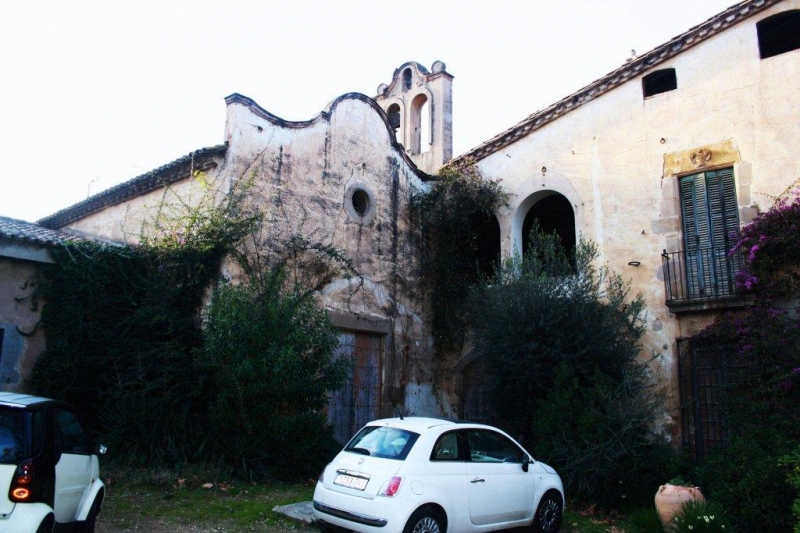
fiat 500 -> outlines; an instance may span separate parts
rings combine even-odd
[[[553,468],[536,460],[512,438],[501,430],[487,425],[429,418],[408,417],[373,421],[360,430],[324,470],[316,485],[313,501],[314,514],[318,528],[323,532],[346,531],[400,533],[461,533],[493,531],[525,526],[534,532],[555,533],[560,527],[565,500],[562,481]]]

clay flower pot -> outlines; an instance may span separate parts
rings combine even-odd
[[[663,527],[665,531],[671,531],[670,524],[674,517],[685,503],[689,501],[706,501],[703,495],[698,487],[693,487],[668,484],[660,486],[655,496],[655,505]]]

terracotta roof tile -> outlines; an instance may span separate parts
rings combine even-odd
[[[5,238],[13,240],[18,240],[43,245],[50,245],[61,244],[68,241],[76,241],[83,240],[83,238],[63,231],[55,230],[44,227],[38,224],[5,217],[0,217],[0,238]]]

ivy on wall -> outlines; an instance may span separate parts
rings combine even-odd
[[[440,172],[438,178],[428,192],[415,195],[411,201],[411,220],[417,224],[419,235],[420,262],[423,280],[430,295],[430,309],[437,354],[441,355],[459,349],[466,331],[466,302],[470,288],[478,282],[484,269],[479,260],[480,243],[475,232],[475,220],[493,220],[496,211],[507,204],[508,197],[497,182],[483,178],[475,163],[468,161],[459,165],[445,167]]]

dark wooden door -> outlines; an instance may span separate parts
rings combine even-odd
[[[340,343],[335,356],[353,358],[353,369],[349,378],[342,389],[331,394],[328,409],[328,422],[332,425],[335,439],[344,445],[363,425],[379,416],[380,408],[382,335],[342,331],[339,336]]]

